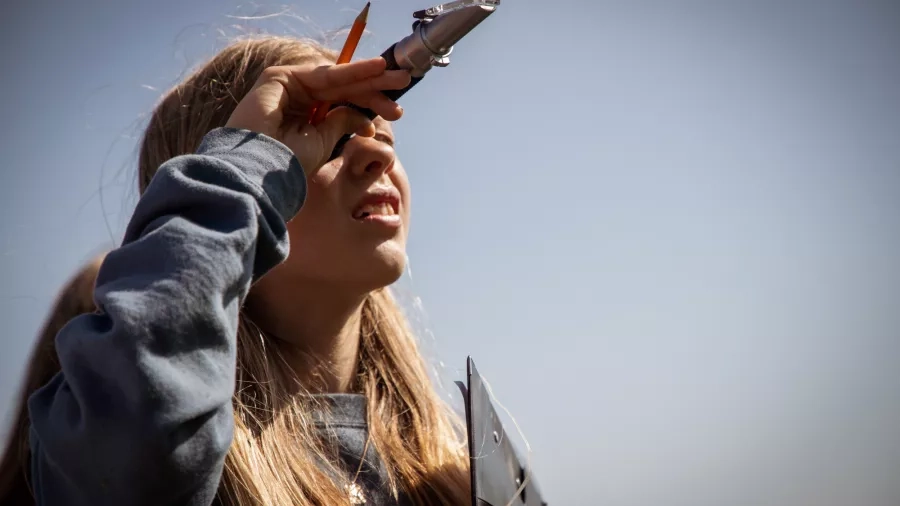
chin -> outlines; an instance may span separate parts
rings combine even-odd
[[[390,241],[381,244],[377,247],[368,261],[360,262],[360,265],[365,266],[365,271],[364,275],[371,286],[372,290],[382,288],[390,285],[397,281],[403,274],[406,268],[407,260],[405,249],[402,245]]]

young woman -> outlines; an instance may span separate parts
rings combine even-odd
[[[163,98],[147,126],[139,157],[140,198],[120,247],[108,254],[99,270],[94,295],[99,312],[75,317],[55,337],[60,371],[28,399],[31,492],[39,505],[206,505],[467,504],[469,495],[468,459],[461,424],[433,389],[413,336],[387,288],[403,274],[410,213],[410,185],[394,150],[390,121],[399,119],[403,110],[379,91],[406,87],[410,77],[405,71],[387,71],[381,58],[334,66],[335,54],[313,43],[283,38],[243,40],[226,48]],[[310,107],[318,100],[355,103],[381,116],[373,122],[346,107],[333,110],[317,128],[306,124]],[[331,152],[344,134],[355,134],[332,160]]]

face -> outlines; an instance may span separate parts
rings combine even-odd
[[[290,257],[278,269],[280,274],[296,280],[308,280],[346,286],[350,290],[369,291],[389,285],[401,276],[406,264],[405,250],[410,218],[410,190],[407,176],[395,153],[393,132],[389,122],[377,117],[375,123],[377,134],[370,138],[355,136],[346,143],[340,155],[309,176],[307,198],[300,212],[288,225],[290,240]]]

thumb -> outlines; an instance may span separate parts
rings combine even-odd
[[[340,106],[329,112],[324,121],[320,124],[318,128],[322,136],[324,149],[327,153],[331,153],[340,139],[346,135],[356,134],[367,137],[371,137],[375,135],[376,131],[374,123],[361,112],[345,106]]]

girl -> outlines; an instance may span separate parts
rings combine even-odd
[[[109,253],[100,268],[94,295],[99,312],[75,317],[55,337],[60,370],[28,399],[31,491],[39,505],[204,505],[465,504],[470,501],[468,463],[461,422],[435,393],[411,332],[387,288],[403,273],[410,214],[410,191],[406,174],[395,153],[390,122],[399,119],[403,110],[380,91],[406,87],[411,76],[405,71],[387,71],[381,57],[334,66],[335,54],[313,43],[285,38],[243,40],[226,48],[163,98],[146,127],[139,156],[140,198],[119,248]],[[323,101],[348,102],[374,110],[380,117],[373,122],[347,107],[334,109],[317,128],[306,124],[311,105]],[[355,134],[333,159],[329,159],[340,137]],[[39,355],[33,369],[46,361]]]

